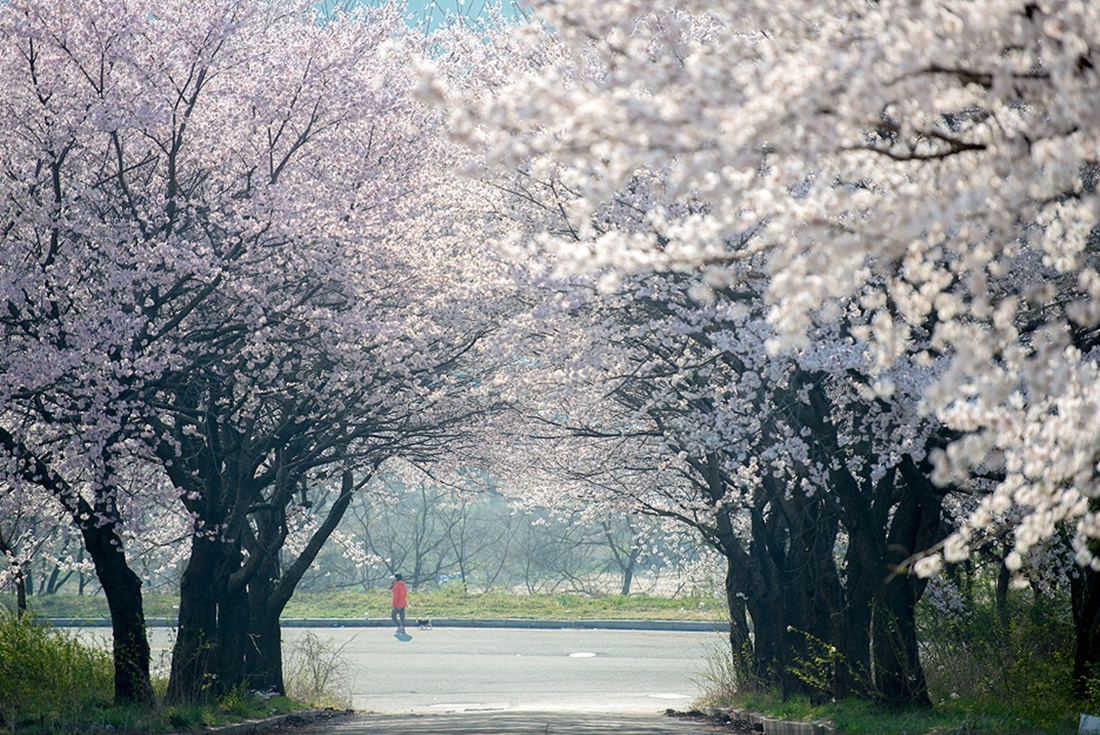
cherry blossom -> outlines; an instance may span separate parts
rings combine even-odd
[[[619,271],[670,270],[693,272],[697,296],[765,277],[771,354],[805,348],[816,324],[833,319],[854,299],[867,316],[855,335],[869,345],[879,371],[910,354],[952,361],[926,393],[926,409],[963,437],[935,458],[941,483],[995,471],[1005,478],[944,550],[951,561],[965,556],[1011,507],[1024,509],[1012,524],[1019,555],[1064,523],[1077,523],[1079,562],[1092,564],[1091,542],[1100,528],[1090,504],[1097,491],[1094,330],[1098,313],[1094,247],[1098,80],[1094,38],[1100,18],[1093,4],[1068,1],[1026,3],[1010,0],[966,6],[937,3],[786,2],[682,3],[674,10],[646,0],[600,3],[583,0],[549,0],[536,5],[538,19],[519,34],[542,63],[525,67],[490,97],[472,99],[453,93],[467,141],[488,150],[493,161],[556,174],[576,195],[564,211],[569,227],[539,231],[525,241],[527,254],[542,254],[559,271],[596,269],[612,287]],[[599,213],[641,177],[649,177],[661,194],[645,212],[648,229],[596,224]],[[919,567],[924,574],[937,568],[931,559]]]

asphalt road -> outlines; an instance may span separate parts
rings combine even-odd
[[[385,715],[368,714],[337,718],[322,724],[315,724],[279,731],[278,735],[385,735],[718,735],[732,735],[734,731],[703,722],[651,715],[620,715],[607,713],[510,711],[512,712]]]
[[[376,713],[499,712],[517,710],[549,712],[659,713],[668,708],[685,709],[701,692],[709,655],[721,642],[721,634],[688,632],[560,629],[556,630],[448,628],[421,630],[409,627],[407,636],[397,637],[390,628],[352,628],[308,629],[340,650],[350,666],[350,692],[354,709]],[[284,644],[289,650],[305,633],[305,629],[283,629]]]
[[[437,627],[425,631],[409,626],[407,636],[396,637],[392,628],[283,628],[284,652],[289,652],[308,630],[336,649],[348,665],[347,690],[354,709],[379,714],[429,714],[447,712],[559,711],[646,714],[685,709],[702,693],[709,655],[722,644],[723,634],[713,632]],[[169,664],[174,628],[150,628],[154,668],[166,673]],[[71,629],[108,647],[109,629]]]
[[[284,645],[288,651],[310,631],[334,648],[348,664],[348,691],[357,715],[276,731],[301,735],[702,735],[720,731],[708,724],[661,716],[666,709],[685,710],[702,691],[709,655],[722,644],[722,633],[572,629],[545,630],[436,627],[427,631],[410,627],[406,636],[396,637],[391,628],[284,628]],[[167,670],[173,629],[150,629],[155,666]],[[106,642],[103,630],[84,629],[79,633]]]

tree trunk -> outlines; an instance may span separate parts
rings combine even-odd
[[[98,526],[94,523],[86,523],[81,528],[86,547],[93,561],[101,587],[107,599],[111,616],[113,639],[115,702],[119,704],[135,704],[150,706],[155,704],[150,675],[151,652],[146,633],[140,578],[128,567],[121,545],[112,525]]]
[[[215,701],[239,686],[246,686],[244,656],[249,644],[249,617],[246,581],[233,582],[233,574],[241,569],[242,555],[234,544],[196,534],[192,539],[191,557],[181,579],[179,620],[166,699],[172,703],[198,703]]]
[[[930,547],[940,534],[940,512],[942,497],[931,485],[926,474],[921,472],[911,460],[906,457],[900,466],[905,482],[902,498],[895,511],[889,530],[883,566],[884,581],[876,592],[873,613],[873,650],[877,691],[886,702],[931,707],[926,681],[920,661],[916,627],[915,608],[926,581],[912,578],[902,566],[914,552]]]
[[[873,648],[877,690],[884,701],[896,704],[915,704],[923,706],[931,706],[924,675],[919,658],[914,609],[915,601],[912,596],[908,579],[903,575],[898,575],[885,584],[879,592],[873,612]]]
[[[632,554],[628,563],[623,570],[622,583],[620,592],[620,596],[627,597],[631,594],[631,590],[636,561],[635,557]]]
[[[236,549],[226,549],[227,569],[219,574],[228,581],[218,589],[216,649],[213,664],[214,679],[208,695],[219,699],[235,688],[253,689],[246,676],[245,663],[246,652],[251,649],[249,611],[249,598],[245,581],[235,582],[230,571],[238,569],[241,563],[240,556]]]
[[[863,697],[870,695],[873,688],[871,660],[872,587],[878,580],[868,580],[864,558],[866,550],[860,548],[854,535],[850,535],[849,546],[845,566],[846,578],[845,593],[845,603],[840,619],[842,629],[840,650],[843,659],[838,674],[838,698],[851,695]]]
[[[212,649],[216,642],[218,593],[215,572],[218,566],[219,544],[215,541],[196,534],[192,539],[191,555],[181,579],[177,635],[174,647],[166,699],[170,703],[200,702],[206,694],[208,678],[212,672]]]
[[[737,565],[733,558],[726,556],[727,568],[725,579],[725,591],[730,620],[729,640],[731,649],[733,673],[737,680],[731,683],[740,688],[750,689],[755,687],[753,672],[753,646],[749,630],[744,597],[739,587],[737,578],[738,574]]]
[[[26,585],[21,572],[16,574],[15,580],[16,594],[16,598],[17,618],[21,619],[27,612],[27,600]]]
[[[1011,578],[1011,573],[1005,562],[1005,558],[1010,552],[1009,544],[1005,543],[999,561],[998,575],[995,592],[995,606],[1002,631],[1007,631],[1009,622],[1008,595]]]
[[[249,645],[244,652],[245,677],[250,688],[261,691],[273,691],[279,694],[285,694],[285,684],[283,676],[280,615],[285,606],[278,604],[275,594],[278,585],[279,571],[276,557],[271,557],[263,564],[253,579],[248,592],[249,615],[248,628]]]
[[[71,570],[61,577],[61,570],[59,565],[55,565],[53,570],[50,575],[46,588],[45,593],[51,595],[57,594],[60,590],[67,582],[73,573]]]
[[[1075,634],[1075,644],[1073,674],[1075,694],[1083,700],[1088,696],[1088,685],[1100,663],[1100,574],[1086,566],[1077,569],[1071,577],[1072,612]]]
[[[245,669],[250,688],[266,692],[274,692],[281,695],[285,693],[280,615],[265,612],[250,615],[248,639],[249,644],[245,654]]]
[[[91,557],[112,616],[115,703],[151,706],[155,703],[149,671],[151,654],[146,634],[140,580],[127,564],[122,542],[117,532],[120,523],[117,509],[113,501],[113,488],[104,488],[97,497],[95,509],[61,477],[5,429],[0,428],[0,444],[18,462],[20,474],[29,482],[35,483],[56,496],[82,533],[85,549]]]
[[[313,563],[322,547],[343,518],[355,492],[369,481],[372,472],[356,484],[351,470],[342,473],[341,491],[321,524],[296,560],[280,574],[278,555],[285,532],[285,510],[259,515],[258,545],[249,551],[254,556],[263,558],[251,580],[248,591],[249,618],[247,639],[249,646],[244,650],[243,663],[246,680],[250,688],[284,693],[280,616],[301,578]]]

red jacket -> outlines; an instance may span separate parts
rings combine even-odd
[[[407,601],[407,587],[405,581],[396,580],[391,584],[392,596],[392,606],[396,608],[405,608]]]

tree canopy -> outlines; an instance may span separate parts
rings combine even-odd
[[[830,695],[875,694],[894,701],[927,702],[913,612],[930,575],[993,546],[1007,576],[1072,530],[1080,682],[1100,656],[1100,480],[1097,214],[1100,9],[1070,0],[956,3],[781,0],[663,4],[650,0],[546,0],[527,23],[411,29],[400,5],[322,11],[301,0],[13,0],[0,6],[0,340],[1,547],[17,581],[22,558],[46,542],[20,520],[29,506],[72,522],[112,605],[118,700],[152,702],[140,583],[131,553],[154,528],[173,537],[182,569],[180,620],[168,697],[183,701],[218,695],[238,685],[282,688],[277,616],[352,502],[386,462],[442,473],[460,466],[544,507],[655,516],[695,532],[724,559],[733,651],[746,681],[804,691],[790,665],[824,640],[848,661],[828,684]]]

